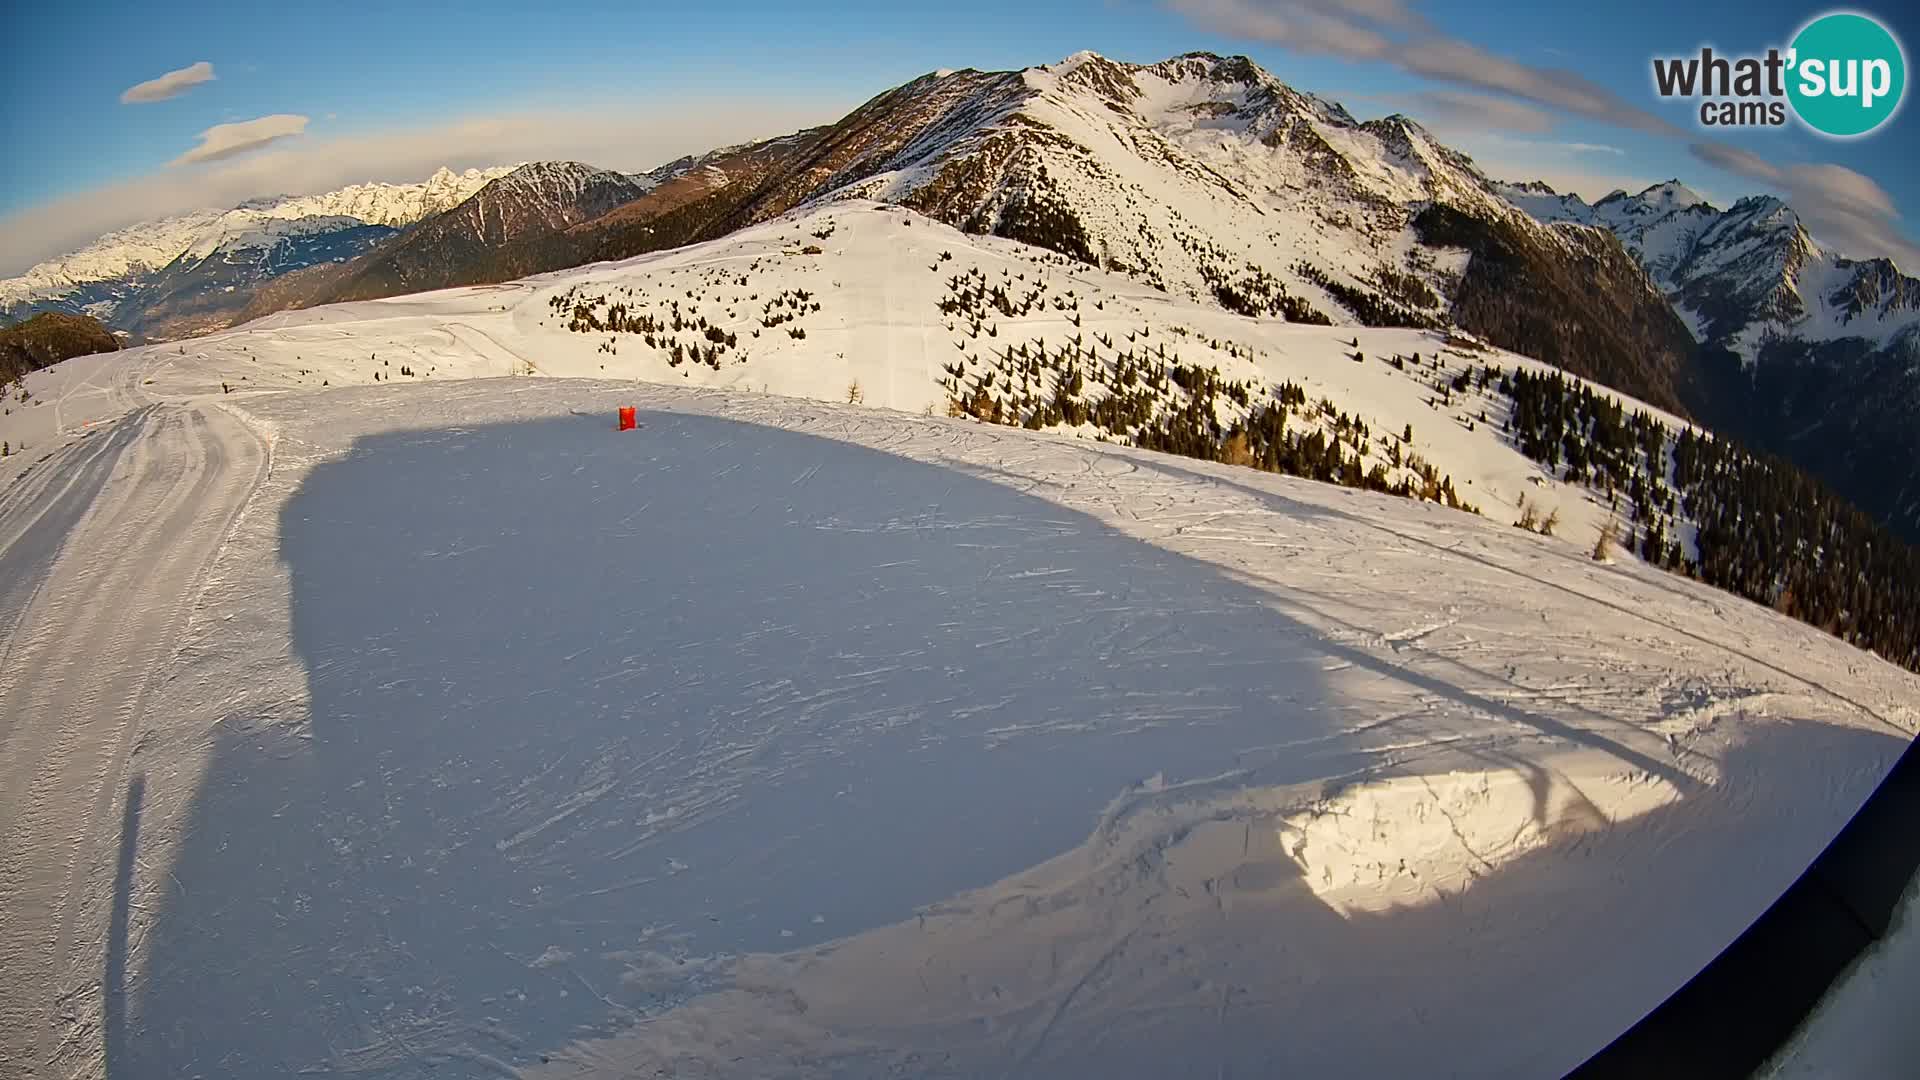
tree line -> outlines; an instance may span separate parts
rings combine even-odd
[[[1618,399],[1559,373],[1498,372],[1486,367],[1482,382],[1494,380],[1513,405],[1507,430],[1517,448],[1561,478],[1606,493],[1628,529],[1623,538],[1644,560],[1773,608],[1911,670],[1920,671],[1920,553],[1791,462],[1685,426],[1678,433],[1644,409],[1628,412]]]

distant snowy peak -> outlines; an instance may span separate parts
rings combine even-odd
[[[1495,183],[1494,190],[1506,201],[1543,224],[1572,223],[1586,225],[1595,224],[1593,207],[1576,193],[1561,193],[1542,181],[1530,181],[1522,183]],[[1625,193],[1616,191],[1609,198]]]
[[[524,164],[490,181],[459,204],[443,212],[422,228],[459,234],[484,242],[506,242],[536,229],[559,229],[596,217],[642,196],[658,183],[649,176],[635,177],[573,161],[547,161]]]
[[[279,237],[338,227],[344,218],[355,224],[401,227],[457,205],[491,181],[509,173],[511,168],[470,169],[458,173],[443,167],[425,180],[414,184],[364,183],[316,195],[257,197],[229,210],[203,210],[135,224],[109,233],[78,251],[47,260],[12,279],[0,280],[0,305],[61,293],[88,284],[124,279],[158,270],[184,254],[197,253],[201,258],[217,249],[248,245],[269,246]]]
[[[597,186],[619,186],[643,193],[658,183],[647,175],[628,175],[573,161],[542,161],[522,165],[498,177],[475,194],[483,192],[492,197],[508,196],[545,199],[556,202],[574,201]]]
[[[1698,206],[1712,208],[1705,198],[1694,192],[1676,178],[1647,188],[1632,197],[1618,189],[1600,200],[1594,208],[1597,213],[1616,213],[1621,216],[1642,218],[1663,216],[1672,212]]]
[[[272,209],[275,217],[300,217],[318,215],[337,215],[355,218],[365,224],[401,227],[456,206],[489,183],[514,171],[512,165],[482,169],[470,169],[457,173],[443,166],[425,181],[415,184],[370,183],[351,186],[323,194],[289,198]]]
[[[1706,198],[1688,187],[1676,178],[1649,188],[1642,192],[1639,197],[1642,202],[1655,203],[1676,209],[1700,205],[1711,205]]]
[[[1723,211],[1675,179],[1630,195],[1618,190],[1590,206],[1574,194],[1561,195],[1541,182],[1499,185],[1501,196],[1545,223],[1569,221],[1599,226],[1613,232],[1669,296],[1702,341],[1725,347],[1752,361],[1767,341],[1785,337],[1813,343],[1859,337],[1877,345],[1920,339],[1920,281],[1904,275],[1887,259],[1855,260],[1821,247],[1792,207],[1773,195],[1748,196]]]
[[[77,251],[46,260],[17,277],[0,281],[0,304],[11,303],[89,283],[111,280],[158,268],[171,261],[205,233],[219,229],[223,211],[201,210],[163,219],[133,224],[106,234]]]
[[[660,184],[654,176],[634,176],[573,161],[542,161],[522,165],[492,180],[457,205],[423,220],[343,269],[340,275],[318,284],[324,291],[302,299],[306,303],[371,298],[491,281],[508,280],[546,267],[538,253],[548,244],[564,245],[564,230],[602,217],[641,198]]]
[[[1653,185],[1634,195],[1617,189],[1591,205],[1575,193],[1560,193],[1542,181],[1493,184],[1499,194],[1513,204],[1544,222],[1572,222],[1606,227],[1627,239],[1625,233],[1645,229],[1680,213],[1710,214],[1718,212],[1709,202],[1676,179]]]

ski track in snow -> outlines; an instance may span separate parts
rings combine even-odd
[[[106,892],[118,839],[109,831],[125,792],[136,732],[150,720],[149,705],[221,541],[258,475],[259,446],[232,416],[212,406],[138,405],[135,392],[123,384],[113,392],[133,410],[108,429],[68,447],[0,507],[0,529],[14,538],[0,553],[8,631],[0,673],[0,699],[8,703],[0,729],[0,795],[8,808],[0,857],[0,941],[12,986],[33,986],[52,1000],[9,994],[0,999],[0,1062],[24,1068],[23,1075],[75,1075],[99,1064],[102,999],[98,963],[105,950]]]
[[[1694,583],[1437,507],[1076,439],[919,415],[944,336],[899,330],[927,298],[871,282],[871,313],[825,311],[886,339],[812,325],[798,363],[744,365],[711,390],[663,367],[609,367],[665,383],[455,376],[598,373],[592,339],[536,326],[559,277],[289,314],[199,342],[75,360],[31,377],[37,398],[0,429],[33,449],[0,473],[0,1071],[10,1075],[785,1075],[1558,1074],[1603,1044],[1698,969],[1784,888],[1866,796],[1916,729],[1920,680],[1804,626]],[[747,392],[763,373],[791,392],[838,399],[855,378],[877,410]],[[435,373],[422,384],[368,385],[379,356]],[[1272,340],[1307,357],[1344,344],[1344,330]],[[1512,463],[1478,450],[1442,464],[1486,479]],[[1398,400],[1337,360],[1370,409]],[[924,221],[888,242],[951,245]],[[639,432],[611,430],[622,404],[643,410]],[[650,274],[696,251],[633,263]],[[840,209],[840,243],[862,234]]]

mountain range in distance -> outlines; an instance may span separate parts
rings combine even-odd
[[[438,174],[418,185],[366,184],[316,196],[282,197],[131,226],[0,284],[0,314],[14,320],[43,309],[90,314],[135,341],[183,339],[289,308],[495,282],[718,238],[808,204],[870,198],[971,231],[1020,240],[1249,317],[1362,326],[1459,327],[1795,460],[1910,539],[1920,537],[1920,440],[1910,419],[1920,407],[1920,283],[1884,259],[1854,259],[1822,247],[1785,202],[1757,195],[1722,210],[1675,181],[1589,203],[1538,183],[1501,183],[1404,115],[1360,122],[1337,104],[1287,86],[1246,58],[1196,53],[1135,65],[1083,52],[1058,63],[1019,71],[938,71],[882,93],[835,123],[626,174],[571,161]]]
[[[1507,188],[1506,197],[1542,220],[1598,226],[1614,233],[1671,301],[1700,343],[1694,354],[1691,412],[1717,431],[1734,435],[1806,467],[1912,540],[1920,539],[1920,439],[1913,418],[1920,413],[1920,280],[1905,275],[1888,259],[1854,259],[1820,246],[1788,204],[1769,196],[1748,196],[1723,211],[1673,180],[1633,196],[1617,192],[1592,205],[1536,183]]]

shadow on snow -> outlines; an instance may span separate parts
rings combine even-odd
[[[677,998],[623,984],[622,953],[642,946],[687,958],[798,948],[910,918],[914,910],[1037,864],[1082,842],[1114,795],[1158,772],[1179,780],[1248,770],[1244,782],[1277,785],[1348,773],[1365,761],[1333,741],[1282,760],[1242,760],[1241,748],[1332,733],[1321,677],[1330,646],[1221,571],[1116,533],[1094,519],[984,479],[833,440],[706,417],[659,413],[619,438],[582,419],[381,435],[316,468],[281,515],[282,556],[291,573],[293,644],[308,676],[309,738],[225,737],[216,748],[149,945],[148,975],[115,1021],[113,1076],[261,1076],[336,1070],[395,1076],[497,1074],[569,1039],[612,1031],[700,990],[697,961]]]

